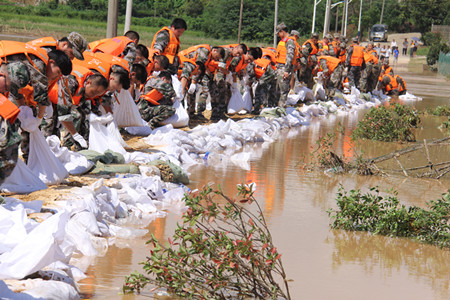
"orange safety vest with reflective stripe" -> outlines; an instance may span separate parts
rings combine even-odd
[[[287,50],[286,46],[286,42],[289,40],[293,40],[295,44],[295,42],[296,42],[294,37],[284,37],[278,44],[277,49],[276,62],[278,63],[285,64],[286,62]],[[298,54],[297,53],[297,49],[295,49],[294,57],[294,61],[295,60]],[[295,63],[295,61],[292,62]]]
[[[152,50],[154,47],[156,38],[158,34],[162,31],[167,30],[169,33],[169,38],[170,36],[169,42],[165,49],[164,50],[161,54],[166,56],[169,60],[170,63],[173,64],[175,58],[178,52],[180,45],[180,40],[175,36],[173,32],[170,28],[166,26],[159,30],[155,35],[152,42],[151,46]]]
[[[51,37],[44,37],[42,38],[37,39],[27,42],[27,44],[32,45],[32,46],[41,48],[44,47],[56,47],[59,51],[58,42],[55,38]]]
[[[107,39],[103,39],[97,42],[97,41],[93,42],[89,44],[89,48],[95,53],[96,52],[100,52],[110,54],[116,56],[120,56],[123,52],[127,46],[128,44],[133,43],[133,40],[125,36],[120,36],[116,37]]]
[[[71,74],[75,76],[78,83],[78,88],[74,95],[71,96],[71,104],[78,105],[82,97],[82,94],[78,92],[84,87],[85,82],[88,77],[94,74],[91,70],[85,67],[78,65],[73,65],[73,68]],[[52,103],[56,104],[58,103],[58,99],[59,85],[55,84],[52,89],[49,89],[49,97]],[[67,85],[67,81],[63,77],[62,82],[63,84]],[[64,93],[62,93],[64,104],[68,103],[64,97]]]
[[[310,38],[309,40],[305,41],[302,46],[305,46],[308,42],[311,45],[312,49],[311,53],[309,55],[311,56],[317,54],[319,49],[318,48],[315,44]]]
[[[364,52],[364,59],[366,63],[370,62],[374,64],[378,64],[378,58],[371,53],[367,52]]]
[[[255,69],[255,75],[257,79],[260,79],[265,72],[269,65],[270,67],[271,63],[271,60],[264,58],[259,58],[261,59],[254,60],[255,66],[254,71]]]
[[[361,46],[357,45],[353,45],[353,51],[352,55],[350,59],[350,65],[353,66],[361,66],[363,65],[364,57],[364,48]]]
[[[4,118],[3,119],[7,120],[12,124],[14,123],[20,111],[20,109],[12,102],[5,96],[2,94],[0,94],[0,116]]]
[[[162,93],[161,93],[156,89],[152,89],[151,91],[146,94],[141,95],[140,98],[142,98],[154,105],[160,105],[159,102],[163,97],[164,97]],[[147,81],[154,77],[153,76],[149,76],[147,79]]]
[[[390,83],[386,85],[385,86],[386,91],[388,92],[394,89],[397,89],[398,87],[398,85],[396,79],[392,76],[388,74],[385,74],[383,77],[383,78],[387,76],[390,79]]]
[[[321,67],[320,60],[325,58],[329,72],[330,75],[336,68],[338,66],[341,64],[341,60],[338,58],[337,58],[330,56],[320,56],[318,57],[319,65],[318,63],[319,71],[323,71],[323,69]]]
[[[405,82],[403,78],[398,75],[395,75],[394,77],[396,84],[397,82],[399,92],[402,92],[407,90],[406,82]],[[398,84],[397,79],[398,78],[399,78],[403,81],[403,85]]]

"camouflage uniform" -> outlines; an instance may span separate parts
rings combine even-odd
[[[163,30],[157,34],[155,39],[155,43],[153,47],[155,49],[157,49],[160,50],[162,54],[169,43],[170,39],[170,34],[167,30]],[[168,71],[173,75],[177,74],[177,72],[179,64],[178,58],[179,57],[175,56],[173,64],[169,65],[168,69],[166,70]],[[179,49],[176,52],[178,53]]]
[[[20,135],[16,132],[11,124],[0,116],[0,186],[6,178],[11,174],[16,164],[18,157],[18,149],[21,139]]]
[[[162,95],[163,93],[163,98],[159,101],[159,105],[153,105],[148,101],[143,98],[140,99],[138,106],[140,112],[143,119],[148,122],[150,127],[155,128],[161,125],[160,123],[175,114],[176,109],[173,106],[172,98],[176,96],[176,94],[171,84],[164,81],[160,78],[156,77],[152,77],[145,83],[143,95],[148,93],[154,89],[158,90]]]
[[[10,99],[15,102],[24,97],[19,93],[19,89],[29,85],[33,86],[33,99],[39,105],[48,106],[50,105],[50,101],[48,97],[48,80],[46,74],[46,64],[41,60],[31,54],[28,55],[38,69],[33,66],[24,54],[15,54],[7,57],[8,65],[8,73],[11,81],[10,86]],[[29,133],[22,130],[22,139],[20,147],[21,147],[23,154],[22,156],[25,162],[27,162],[29,150]],[[36,115],[36,108],[32,107],[35,115]]]
[[[136,58],[136,44],[133,42],[132,42],[128,44],[127,45],[124,50],[120,56],[124,59],[127,60],[130,66],[133,64]]]
[[[373,79],[373,73],[375,72],[374,68],[375,64],[372,62],[368,62],[366,63],[366,67],[362,72],[362,73],[360,81],[360,86],[361,92],[365,93],[370,91],[373,90],[369,88],[373,85],[373,84],[371,80]]]
[[[324,87],[326,88],[326,93],[329,101],[332,97],[334,97],[336,90],[339,89],[341,83],[342,77],[343,68],[342,64],[339,64],[330,75],[330,76],[326,82]],[[329,70],[327,65],[327,61],[324,59],[320,59],[319,63],[322,70],[323,70],[324,74],[328,74]]]
[[[350,65],[351,57],[353,53],[353,46],[350,46],[347,53],[346,64],[349,68],[348,73],[349,86],[354,86],[359,89],[360,87],[361,72],[366,66],[364,59],[363,58],[363,62],[362,66],[352,66]]]
[[[301,69],[299,73],[299,81],[305,82],[304,83],[308,86],[307,87],[312,89],[313,85],[314,85],[313,74],[313,70],[315,66],[317,63],[317,57],[315,54],[311,56],[311,51],[312,53],[313,49],[310,43],[306,43],[302,48],[302,54],[301,52],[302,57],[300,60],[301,65]]]
[[[277,74],[275,70],[269,65],[266,69],[264,73],[259,80],[257,80],[254,69],[256,64],[250,63],[246,69],[248,74],[251,82],[258,81],[255,91],[255,95],[253,101],[253,114],[259,114],[262,107],[273,107],[277,106],[276,83],[277,78]]]
[[[290,83],[291,79],[294,69],[295,50],[296,46],[294,41],[292,39],[288,39],[286,42],[287,53],[286,54],[286,64],[278,63],[277,66],[277,81],[276,94],[279,95],[279,105],[283,107],[285,106],[290,88]],[[286,79],[283,78],[284,72],[290,73]],[[275,101],[276,106],[278,106],[278,101]]]

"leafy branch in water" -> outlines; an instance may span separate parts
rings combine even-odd
[[[415,206],[407,207],[399,203],[396,191],[384,198],[379,195],[379,191],[375,187],[370,190],[375,193],[362,194],[360,190],[352,190],[348,192],[341,186],[338,192],[336,201],[339,208],[338,210],[328,210],[329,216],[333,219],[332,228],[339,229],[359,231],[367,231],[376,234],[391,236],[412,238],[422,242],[436,245],[442,247],[450,247],[450,190],[444,194],[442,198],[435,201],[431,201],[427,203],[429,210],[423,209]]]
[[[253,185],[239,185],[237,200],[227,197],[219,190],[214,190],[209,186],[198,192],[185,196],[186,203],[189,208],[183,215],[182,225],[178,224],[173,237],[168,239],[168,245],[164,245],[153,236],[147,243],[152,246],[151,255],[142,264],[147,276],[136,272],[126,277],[126,281],[123,287],[124,292],[138,292],[149,283],[166,288],[170,292],[182,297],[205,299],[254,298],[261,299],[290,299],[289,289],[285,272],[281,260],[281,255],[275,246],[260,207],[253,197]],[[255,204],[256,214],[243,204]]]
[[[367,139],[390,142],[393,141],[404,141],[411,142],[415,141],[415,136],[411,128],[417,127],[421,120],[416,110],[404,105],[394,104],[394,105],[374,107],[370,109],[368,113],[364,117],[358,124],[352,135],[353,140],[362,139]]]
[[[427,108],[426,113],[429,114],[436,116],[450,116],[450,106],[438,106],[434,108]]]

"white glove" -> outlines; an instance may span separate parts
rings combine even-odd
[[[77,143],[78,141],[78,143],[82,148],[86,148],[88,147],[87,144],[86,140],[77,132],[76,134],[72,135],[72,136]]]
[[[196,92],[197,88],[197,84],[193,83],[191,83],[189,88],[188,91],[189,94],[194,94]]]
[[[219,62],[218,65],[219,68],[226,69],[226,63],[222,62]]]

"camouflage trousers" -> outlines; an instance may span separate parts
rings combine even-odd
[[[197,83],[199,90],[199,96],[197,101],[196,100],[196,93],[191,94],[187,94],[187,103],[188,105],[187,110],[191,118],[195,115],[195,110],[199,116],[206,110],[206,100],[210,94],[213,100],[216,89],[216,85],[215,87],[214,82],[208,75],[204,75],[201,81]],[[197,110],[196,109],[196,101],[197,105]]]
[[[7,121],[0,117],[0,186],[6,178],[11,174],[15,167],[18,157],[18,149],[21,138],[19,134],[15,131],[14,127]]]
[[[212,110],[211,119],[219,119],[223,118],[227,111],[228,104],[230,100],[231,96],[231,84],[224,79],[220,79],[217,83],[214,81],[212,85],[215,91],[216,92],[211,94],[211,104]]]
[[[258,84],[255,89],[255,93],[253,109],[253,113],[259,113],[262,107],[276,107],[278,103],[279,96],[276,95],[277,76],[276,72],[269,66],[259,80]]]
[[[341,64],[339,64],[332,73],[326,84],[326,92],[329,100],[330,99],[335,95],[336,90],[340,88],[342,77],[343,68]]]
[[[27,163],[30,149],[30,133],[22,129],[20,133],[21,139],[20,144],[20,148],[22,152],[22,157],[24,162]],[[37,114],[37,111],[35,106],[31,107],[34,116],[38,115]],[[17,128],[21,127],[20,126],[20,121],[16,120],[15,126],[17,123]]]
[[[291,74],[286,78],[284,78],[285,66],[284,64],[278,64],[277,67],[277,75],[276,94],[280,96],[277,102],[276,99],[274,103],[276,107],[277,106],[285,107],[287,99],[288,94],[290,89],[290,82],[292,74]]]
[[[159,105],[155,106],[150,104],[147,100],[141,99],[138,105],[141,116],[144,120],[148,122],[148,123],[151,128],[155,128],[161,126],[160,123],[175,114],[176,109],[172,106],[168,105]]]
[[[376,80],[378,80],[379,67],[378,69],[377,66],[372,63],[367,63],[365,68],[362,72],[360,82],[360,86],[361,92],[366,93],[371,91],[375,88],[376,84]]]
[[[354,86],[359,89],[361,74],[361,67],[359,66],[351,66],[349,69],[348,74],[348,78],[350,87]]]

